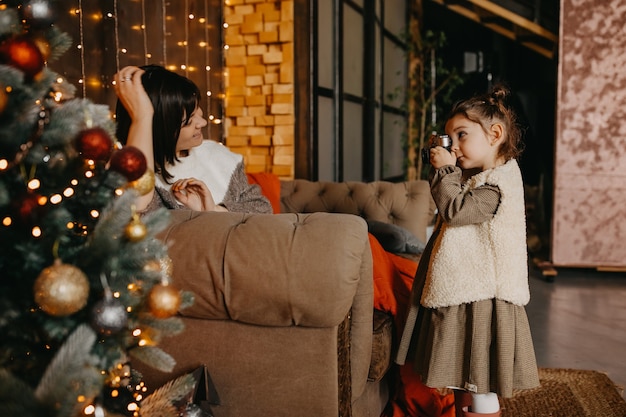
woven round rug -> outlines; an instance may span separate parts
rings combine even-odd
[[[622,397],[616,386],[606,374],[597,371],[566,369],[558,369],[540,368],[539,375],[541,386],[534,389],[516,392],[512,398],[501,399],[502,417],[626,417],[626,402]]]

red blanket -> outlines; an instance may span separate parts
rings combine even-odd
[[[370,233],[369,237],[373,257],[374,281],[374,308],[387,312],[394,317],[395,327],[398,333],[397,341],[401,335],[410,300],[411,287],[417,268],[417,263],[413,261],[385,251],[377,240]],[[398,369],[398,379],[391,392],[395,392],[389,404],[381,417],[455,417],[453,394],[442,395],[436,390],[428,387],[421,383],[420,377],[413,371],[412,364],[408,363],[402,366],[395,365]]]

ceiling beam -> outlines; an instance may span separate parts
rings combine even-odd
[[[535,51],[549,58],[553,58],[558,44],[558,36],[540,25],[517,14],[499,5],[487,0],[432,0],[463,16],[481,24],[486,27]]]

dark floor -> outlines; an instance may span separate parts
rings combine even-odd
[[[531,267],[530,287],[531,291],[531,300],[527,308],[539,368],[540,367],[585,369],[605,372],[618,386],[626,387],[626,272],[600,272],[593,269],[570,268],[558,269],[553,282],[549,282],[539,270]],[[622,396],[626,397],[622,389]]]

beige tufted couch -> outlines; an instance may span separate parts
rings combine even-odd
[[[160,346],[175,357],[177,364],[172,374],[160,373],[134,362],[149,386],[156,387],[203,364],[207,366],[222,403],[211,407],[215,416],[329,417],[342,416],[379,416],[389,397],[387,382],[383,375],[371,376],[371,366],[384,374],[389,364],[390,352],[372,355],[374,326],[372,264],[367,225],[363,218],[394,223],[404,227],[423,240],[434,208],[427,183],[422,181],[398,183],[337,183],[297,180],[281,182],[281,215],[249,215],[233,213],[200,213],[174,210],[170,226],[160,236],[169,246],[175,284],[195,294],[195,305],[179,313],[186,324],[183,334],[161,341]],[[391,338],[391,332],[383,332],[378,338]],[[372,357],[387,364],[371,364]]]

